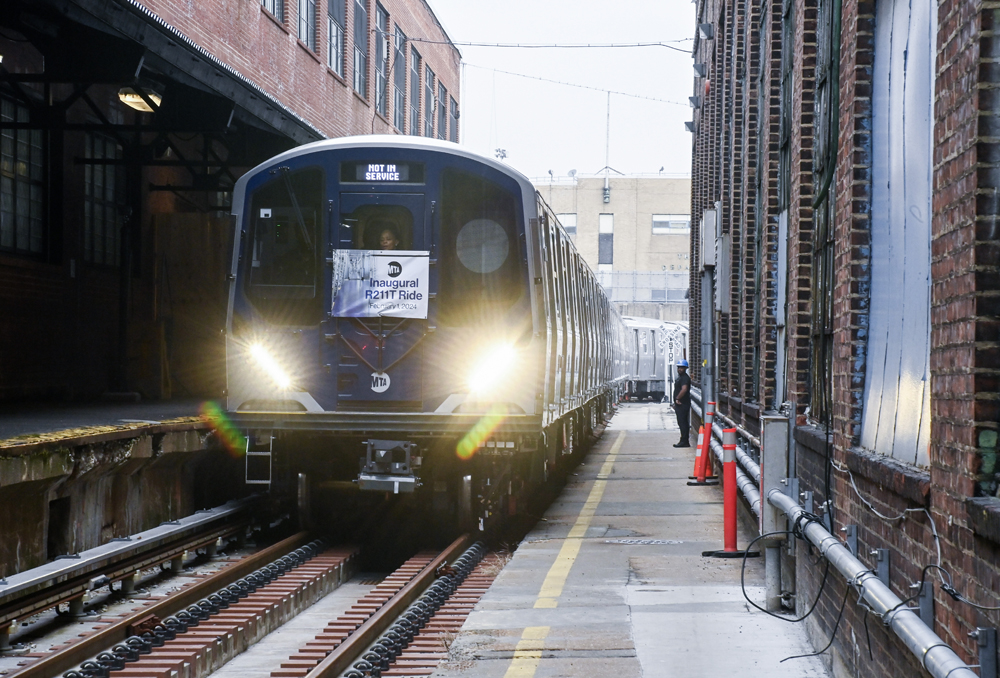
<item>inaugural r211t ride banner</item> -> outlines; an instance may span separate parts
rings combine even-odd
[[[336,250],[333,255],[333,316],[338,317],[366,317],[427,318],[429,289],[429,251],[377,250]]]

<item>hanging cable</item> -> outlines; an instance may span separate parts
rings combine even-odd
[[[596,91],[634,98],[687,107],[690,104],[675,101],[662,99],[596,87],[567,82],[536,76],[502,70],[478,65],[466,62],[462,62],[465,66],[523,78],[563,85],[565,86]]]
[[[594,49],[662,47],[690,55],[691,51],[676,47],[669,43],[691,42],[694,38],[688,38],[666,41],[627,43],[502,43],[446,41],[419,38],[410,38],[414,42],[443,45],[500,48],[531,49]]]

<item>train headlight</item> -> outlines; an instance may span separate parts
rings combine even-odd
[[[470,392],[477,393],[487,393],[495,389],[505,378],[509,379],[513,376],[511,372],[517,361],[517,353],[513,346],[507,345],[499,345],[488,350],[481,355],[469,375],[468,384]]]
[[[283,390],[287,390],[291,388],[291,379],[265,347],[260,344],[252,344],[249,350],[251,356],[259,367],[265,372],[279,389]]]

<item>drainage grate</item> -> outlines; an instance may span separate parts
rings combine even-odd
[[[610,540],[605,540],[604,543],[609,544],[636,545],[669,545],[682,544],[683,542],[679,540],[640,539],[614,539]]]

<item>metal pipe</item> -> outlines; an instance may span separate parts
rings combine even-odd
[[[737,445],[736,450],[736,458],[753,479],[759,487],[760,482],[760,465],[750,457],[743,448]],[[718,439],[722,439],[723,430],[720,425],[713,423],[712,432]]]
[[[859,592],[861,596],[903,642],[929,673],[936,678],[978,678],[976,673],[938,636],[891,591],[867,566],[857,559],[845,545],[818,522],[811,520],[802,522],[801,532]],[[796,501],[778,489],[772,489],[767,492],[768,502],[785,512],[791,524],[796,525],[805,511]]]
[[[759,491],[753,481],[738,466],[736,469],[736,478],[737,486],[749,504],[754,514],[760,517],[761,511],[761,497]],[[721,443],[720,443],[713,438],[711,442],[711,449],[721,464],[724,459],[724,451]]]
[[[715,415],[731,428],[736,428],[740,436],[749,440],[753,445],[759,449],[761,445],[760,439],[752,434],[746,429],[727,416],[718,411]]]

